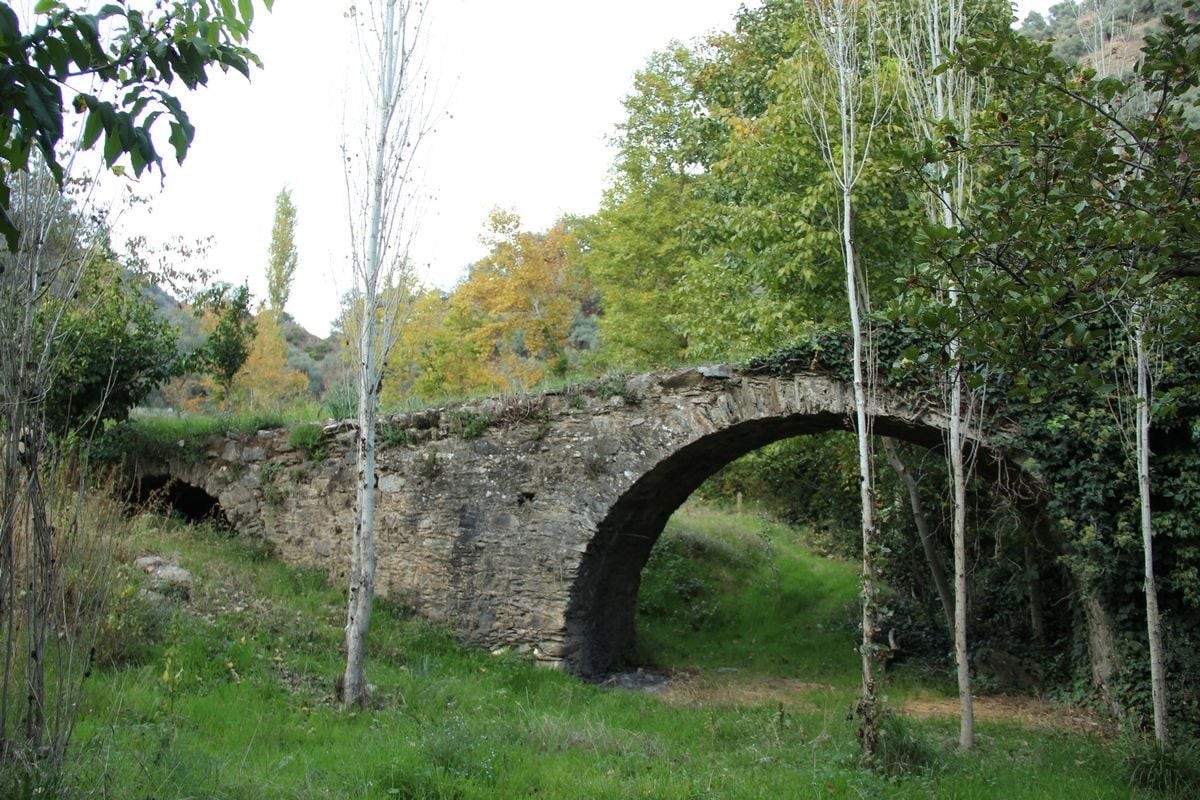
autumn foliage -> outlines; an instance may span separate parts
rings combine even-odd
[[[563,220],[541,233],[520,230],[520,219],[510,211],[494,210],[481,241],[490,249],[488,255],[470,267],[466,278],[450,294],[431,289],[415,296],[404,336],[391,361],[384,387],[384,401],[393,403],[408,397],[427,398],[528,389],[550,377],[563,376],[588,346],[577,338],[575,329],[591,302],[592,290],[580,267],[580,238],[570,223]]]

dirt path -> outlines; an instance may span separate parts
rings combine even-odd
[[[985,721],[1000,720],[1014,722],[1033,728],[1078,732],[1099,733],[1104,731],[1103,723],[1089,711],[1078,708],[1054,705],[1042,698],[1022,696],[984,696],[974,698],[973,707],[975,719]],[[959,702],[957,698],[933,698],[925,697],[908,699],[898,704],[897,709],[899,713],[919,719],[944,716],[957,717],[959,713]]]
[[[656,695],[669,705],[683,706],[790,705],[812,703],[821,696],[836,693],[836,688],[830,685],[776,677],[749,676],[735,673],[685,671],[622,673],[624,677],[609,684]],[[1088,710],[1055,705],[1037,696],[976,696],[974,703],[975,718],[980,721],[1007,721],[1038,729],[1096,733],[1105,731],[1102,722]],[[899,701],[892,706],[897,713],[919,719],[938,717],[956,717],[960,711],[957,698],[918,696]]]

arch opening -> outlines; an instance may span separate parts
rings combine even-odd
[[[146,475],[137,479],[130,493],[130,501],[135,508],[153,510],[177,516],[193,523],[209,522],[224,530],[233,528],[218,500],[203,489],[169,475]]]
[[[746,421],[715,432],[690,443],[664,459],[643,475],[610,507],[584,555],[572,591],[566,615],[566,660],[571,670],[585,677],[601,676],[614,668],[635,637],[636,610],[643,569],[672,514],[711,476],[740,457],[776,441],[816,433],[851,430],[850,420],[841,414],[821,413]],[[936,450],[943,447],[942,430],[916,426],[897,420],[878,416],[875,421],[875,433]]]

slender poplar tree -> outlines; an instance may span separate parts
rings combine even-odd
[[[290,188],[284,187],[277,196],[275,214],[269,250],[269,258],[267,270],[268,298],[270,310],[279,318],[282,314],[290,294],[295,272],[298,265],[298,256],[295,240],[297,213],[292,200]]]
[[[412,295],[413,273],[409,250],[416,229],[419,207],[417,154],[433,123],[423,55],[428,3],[423,0],[369,0],[351,8],[365,84],[362,95],[369,101],[358,142],[344,141],[343,150],[349,207],[354,285],[359,331],[353,343],[358,372],[357,507],[350,568],[347,623],[345,628],[347,663],[340,686],[344,706],[363,705],[368,697],[364,673],[366,642],[375,591],[376,551],[376,426],[378,398],[387,359],[399,339]]]
[[[930,224],[957,231],[971,195],[971,172],[967,154],[971,136],[972,113],[977,101],[977,81],[951,61],[958,41],[967,30],[966,0],[909,0],[890,31],[901,68],[897,73],[904,92],[906,110],[916,132],[925,140],[940,147],[943,157],[933,162],[926,194],[926,208]],[[966,552],[966,486],[968,478],[966,431],[973,399],[967,389],[960,337],[953,332],[946,347],[948,363],[945,385],[949,423],[947,448],[953,503],[952,528],[954,559],[954,615],[952,628],[960,703],[960,748],[969,750],[974,744],[974,723],[969,662],[967,650],[968,595]],[[961,284],[952,273],[941,291],[947,303],[960,310]]]
[[[879,540],[874,511],[874,485],[872,469],[870,404],[874,385],[867,322],[870,310],[867,274],[860,266],[854,238],[854,199],[856,186],[868,162],[873,136],[883,122],[887,109],[877,74],[874,53],[874,7],[871,0],[825,0],[805,6],[811,52],[799,52],[793,60],[802,73],[797,77],[807,97],[802,110],[838,191],[840,210],[838,221],[853,342],[852,368],[858,450],[863,551],[862,588],[861,697],[857,708],[860,719],[860,741],[867,759],[874,759],[878,742],[879,707],[875,677],[878,576],[875,555]]]

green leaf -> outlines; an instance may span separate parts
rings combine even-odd
[[[254,11],[253,0],[239,0],[239,5],[241,12],[241,19],[248,25],[252,24],[254,16]]]
[[[123,152],[121,140],[117,129],[115,125],[107,130],[104,149],[104,159],[107,167],[112,168]]]
[[[84,127],[81,144],[83,149],[91,149],[97,142],[104,129],[102,113],[93,108],[89,113]]]
[[[4,236],[7,246],[10,251],[16,251],[19,243],[20,234],[7,212],[8,200],[5,196],[0,203],[0,235]],[[5,187],[3,194],[7,195],[8,191]]]
[[[175,148],[176,159],[178,163],[182,164],[186,155],[194,134],[194,130],[191,125],[185,122],[172,122],[170,125],[171,132],[169,138],[169,142]]]

